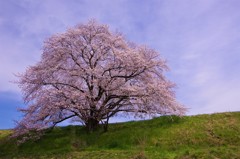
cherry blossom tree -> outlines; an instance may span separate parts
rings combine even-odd
[[[99,24],[95,21],[90,21],[86,24],[81,24],[69,29],[65,33],[53,35],[45,41],[41,60],[35,65],[28,68],[25,73],[19,75],[19,79],[18,83],[23,93],[24,100],[28,105],[27,107],[19,110],[24,114],[23,120],[19,121],[15,129],[15,135],[18,136],[33,131],[39,131],[51,127],[65,120],[70,119],[81,122],[86,126],[89,132],[94,131],[102,121],[105,125],[106,131],[109,119],[121,112],[138,117],[142,115],[161,115],[172,114],[181,116],[186,112],[186,108],[175,100],[174,89],[175,84],[166,79],[163,73],[168,70],[166,63],[159,55],[159,53],[150,48],[129,42],[119,33],[111,32],[107,26]]]

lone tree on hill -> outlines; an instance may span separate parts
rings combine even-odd
[[[75,121],[79,121],[85,124],[89,132],[94,131],[101,122],[106,124],[105,129],[106,131],[109,118],[114,116],[121,112],[137,116],[146,114],[151,115],[164,115],[169,114],[182,115],[186,112],[186,108],[177,102],[175,98],[173,89],[175,84],[166,79],[162,72],[169,70],[165,61],[159,57],[158,52],[145,46],[140,46],[131,42],[126,41],[120,33],[114,33],[109,30],[108,26],[99,24],[94,21],[90,21],[86,24],[81,24],[69,29],[64,33],[54,35],[45,41],[41,60],[35,65],[28,68],[25,73],[19,75],[19,81],[17,82],[23,93],[24,99],[29,107],[19,110],[25,114],[23,118],[15,128],[15,137],[29,132],[42,130],[46,128],[53,127],[57,124],[63,121],[71,118]]]

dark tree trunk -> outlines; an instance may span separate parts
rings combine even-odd
[[[107,115],[107,119],[103,125],[104,132],[107,132],[108,131],[108,127],[109,117]]]
[[[103,131],[106,132],[108,131],[108,122],[105,122],[103,125]]]
[[[86,124],[87,131],[90,133],[96,130],[97,129],[99,125],[99,121],[95,119],[91,118],[89,118]]]

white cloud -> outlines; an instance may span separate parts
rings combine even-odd
[[[207,90],[206,88],[202,90],[199,93],[195,94],[199,96],[197,97],[203,100],[204,100],[205,105],[204,105],[198,106],[200,107],[195,109],[200,111],[198,112],[205,113],[221,112],[228,111],[238,111],[240,110],[239,101],[239,92],[240,86],[239,82],[235,80],[230,80],[232,81],[216,81],[209,83],[208,82],[208,86]]]
[[[19,72],[23,72],[26,68],[28,65],[32,64],[38,60],[39,60],[39,56],[40,54],[38,49],[33,46],[31,46],[32,44],[29,40],[21,38],[16,38],[9,39],[9,37],[5,37],[3,36],[1,37],[0,38],[0,44],[1,42],[0,49],[1,50],[0,57],[1,61],[0,65],[1,69],[0,70],[0,91],[19,91],[19,90],[16,85],[10,82],[16,80],[16,77],[13,75]]]

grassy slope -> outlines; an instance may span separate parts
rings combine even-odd
[[[120,158],[123,159],[127,158],[138,159],[149,158],[147,159],[162,158],[182,158],[186,159],[195,158],[240,158],[240,112],[235,112],[231,113],[224,113],[209,115],[188,116],[183,118],[171,117],[162,117],[151,120],[116,124],[111,124],[108,133],[97,132],[90,134],[86,134],[83,128],[78,126],[69,126],[60,128],[56,128],[51,132],[47,133],[42,139],[34,142],[32,141],[18,146],[11,140],[6,140],[6,136],[12,132],[8,130],[4,130],[0,131],[0,158],[57,158],[108,159],[106,158],[116,159]]]

